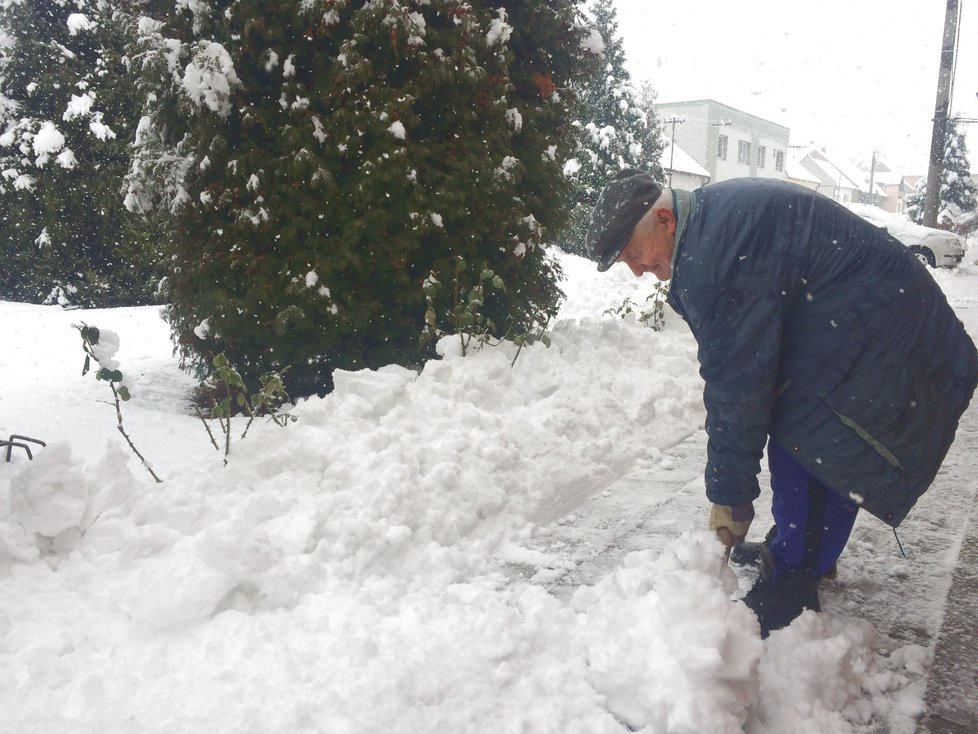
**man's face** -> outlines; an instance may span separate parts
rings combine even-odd
[[[617,262],[624,262],[637,278],[649,272],[662,282],[671,279],[671,263],[674,245],[676,222],[673,212],[666,208],[655,210],[650,217],[644,218],[635,229],[631,238],[619,257]]]

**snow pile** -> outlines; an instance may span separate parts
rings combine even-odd
[[[373,574],[409,578],[416,583],[449,584],[484,568],[491,551],[507,533],[520,532],[528,522],[548,523],[563,505],[574,505],[614,479],[680,426],[692,432],[702,419],[690,347],[683,356],[655,356],[680,338],[605,319],[587,326],[557,325],[551,351],[540,345],[525,349],[512,367],[513,348],[489,349],[462,359],[455,339],[447,338],[439,345],[446,359],[428,364],[420,375],[400,367],[335,374],[335,392],[325,399],[306,400],[294,410],[300,421],[285,431],[269,425],[254,426],[254,437],[239,445],[228,470],[185,471],[172,481],[179,490],[134,489],[120,520],[137,525],[176,526],[188,544],[235,579],[241,602],[263,607],[288,605],[304,594],[321,592],[328,578],[357,582]],[[116,369],[118,342],[111,331],[103,329],[98,349],[102,364]],[[683,366],[672,380],[648,383],[647,374],[654,360]],[[88,530],[90,543],[98,543],[105,516]],[[671,417],[668,426],[652,420],[661,409]],[[70,453],[59,453],[67,471],[72,470]],[[644,430],[635,430],[634,421],[648,417]]]
[[[650,726],[653,732],[681,731],[739,734],[758,689],[757,667],[764,648],[755,616],[743,605],[730,603],[729,594],[738,587],[712,532],[685,533],[658,561],[647,552],[629,554],[623,568],[593,588],[581,588],[574,597],[575,606],[587,613],[589,663],[595,688],[606,695],[608,708],[634,728]]]
[[[11,481],[9,498],[11,518],[28,531],[52,539],[69,530],[77,530],[88,509],[88,502],[91,489],[84,473],[71,459],[71,447],[66,443],[57,443],[49,446],[29,465]]]
[[[54,443],[10,481],[0,481],[0,609],[0,694],[8,701],[3,728],[38,731],[185,729],[205,720],[209,731],[472,731],[501,730],[621,732],[592,683],[587,660],[600,649],[586,633],[588,616],[533,585],[503,576],[493,554],[565,513],[679,435],[699,429],[703,417],[694,345],[679,323],[658,334],[635,322],[608,316],[560,321],[553,330],[553,346],[528,345],[518,357],[510,345],[461,357],[454,338],[440,342],[444,359],[429,363],[420,374],[397,367],[337,374],[334,394],[297,405],[298,422],[287,429],[256,423],[246,441],[234,444],[228,469],[166,450],[167,433],[204,432],[183,416],[161,413],[152,402],[152,384],[140,387],[124,409],[137,444],[148,429],[144,421],[164,424],[162,437],[141,446],[168,480],[162,487],[149,483],[138,463],[121,448],[84,458]],[[143,328],[110,324],[112,311],[85,316],[101,329],[100,358],[148,381],[153,367],[126,356],[127,333],[138,343]],[[113,412],[89,399],[85,430],[113,435]],[[14,307],[25,345],[36,339],[31,308]],[[92,382],[82,387],[105,400],[105,385]],[[172,362],[166,340],[155,345],[162,361]],[[44,369],[65,369],[64,360],[40,359]]]
[[[748,730],[753,734],[775,734],[786,731],[802,734],[854,734],[872,722],[874,714],[884,720],[891,709],[912,719],[922,713],[922,684],[911,684],[924,671],[928,653],[923,647],[911,646],[897,649],[887,658],[874,654],[874,631],[869,623],[806,612],[788,628],[772,633],[766,653],[760,664],[760,698],[754,709]]]
[[[20,453],[0,473],[0,730],[40,732],[204,731],[550,733],[674,732],[772,734],[789,730],[848,734],[889,707],[913,718],[927,651],[910,647],[879,657],[867,627],[842,619],[809,615],[762,643],[752,614],[728,598],[735,585],[715,537],[702,530],[679,535],[658,558],[648,550],[628,556],[623,566],[564,599],[542,587],[554,574],[517,574],[513,563],[559,568],[556,546],[536,562],[532,545],[635,467],[657,464],[676,441],[701,429],[703,414],[694,340],[672,313],[658,334],[629,316],[601,315],[628,299],[641,305],[653,286],[618,268],[602,277],[580,258],[562,257],[568,299],[552,332],[553,346],[487,348],[463,358],[453,337],[439,342],[442,357],[417,373],[399,367],[336,373],[334,394],[296,405],[297,422],[284,429],[257,422],[243,442],[236,423],[227,469],[180,399],[191,381],[177,370],[165,328],[155,308],[90,311],[83,320],[102,329],[99,355],[134,379],[134,399],[124,405],[127,429],[166,483],[154,485],[118,435],[105,384],[81,376],[76,314],[53,308],[0,303],[7,334],[0,365],[10,388],[0,396],[0,432],[28,432],[52,441],[30,464]],[[679,531],[705,525],[704,517],[677,526]]]

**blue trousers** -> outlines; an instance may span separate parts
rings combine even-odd
[[[770,545],[775,564],[774,573],[775,580],[786,571],[799,571],[812,575],[823,575],[833,567],[845,546],[853,527],[858,508],[856,503],[837,494],[824,486],[795,461],[789,451],[769,439],[768,456],[773,498],[772,509],[778,533]]]

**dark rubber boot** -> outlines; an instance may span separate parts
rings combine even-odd
[[[758,567],[761,579],[768,578],[773,574],[774,560],[771,550],[770,545],[777,536],[777,528],[775,524],[768,532],[762,542],[742,542],[731,549],[729,559],[732,564],[743,567]],[[835,580],[837,574],[837,563],[833,565],[822,577]]]
[[[729,559],[732,564],[743,567],[757,567],[761,579],[770,578],[773,573],[774,565],[774,559],[769,545],[777,535],[777,526],[772,526],[762,542],[742,542],[731,549]]]
[[[759,578],[768,578],[773,574],[774,561],[769,544],[765,542],[744,542],[734,546],[731,550],[729,558],[731,564],[745,568],[756,567],[760,574]]]
[[[787,626],[806,609],[821,612],[818,590],[820,578],[795,571],[782,573],[777,580],[770,578],[759,580],[743,599],[744,604],[755,613],[760,625],[762,638],[766,638],[770,632]]]

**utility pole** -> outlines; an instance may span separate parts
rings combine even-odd
[[[877,151],[873,149],[869,182],[869,187],[870,205],[876,205],[876,200],[874,188],[874,179]]]
[[[943,161],[949,111],[953,87],[953,74],[957,40],[957,27],[959,11],[958,0],[947,0],[945,21],[936,99],[923,219],[924,226],[936,227],[940,196],[940,181],[943,170]]]
[[[671,137],[670,157],[668,175],[667,187],[671,188],[672,183],[673,164],[675,145],[675,128],[676,124],[681,124],[685,122],[685,117],[673,116],[662,121],[665,124],[671,124]]]

